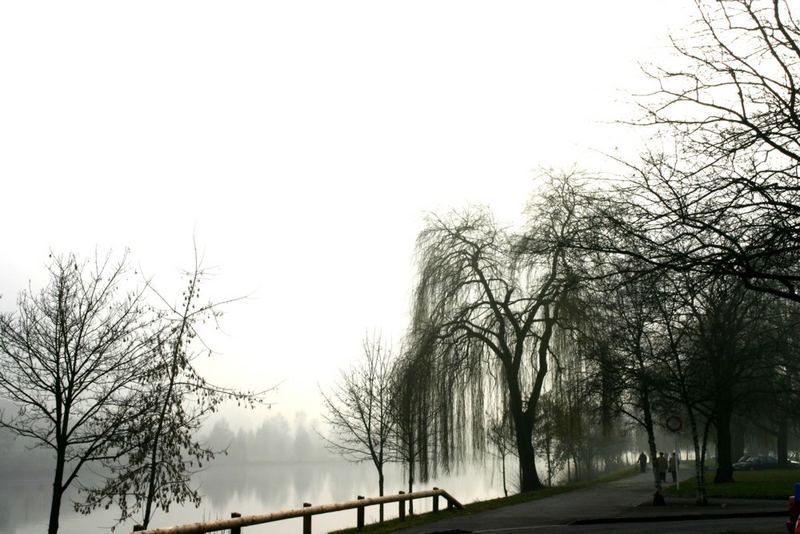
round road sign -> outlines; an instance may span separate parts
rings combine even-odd
[[[671,415],[673,416],[668,417],[666,421],[666,426],[670,431],[675,432],[679,432],[682,428],[682,421],[680,417],[675,415]]]

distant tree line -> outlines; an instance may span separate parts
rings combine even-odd
[[[248,430],[240,428],[234,431],[225,418],[216,422],[202,439],[212,450],[225,451],[214,461],[219,464],[268,462],[285,463],[328,461],[337,458],[327,451],[321,438],[314,430],[312,423],[304,412],[299,412],[292,423],[282,415],[278,414],[266,418],[256,427]]]
[[[295,463],[329,461],[340,461],[339,457],[333,455],[325,448],[323,440],[314,429],[314,424],[304,412],[298,412],[292,420],[279,413],[263,419],[259,425],[251,429],[240,428],[234,429],[225,417],[197,430],[196,441],[214,452],[214,465],[248,464],[255,463]],[[49,464],[52,455],[47,451],[35,446],[35,442],[18,436],[6,429],[0,429],[0,477],[11,477],[29,475],[48,475],[52,470]],[[203,460],[197,467],[204,468],[209,465]]]
[[[587,477],[598,467],[618,463],[625,425],[637,425],[647,437],[649,456],[658,455],[656,436],[680,418],[696,457],[697,503],[705,504],[704,464],[711,446],[716,458],[715,482],[734,482],[732,464],[743,447],[745,433],[770,436],[780,464],[788,462],[790,437],[797,433],[798,359],[800,305],[800,29],[784,0],[699,0],[696,26],[674,40],[674,65],[648,68],[655,90],[638,100],[642,116],[631,125],[653,133],[637,160],[620,160],[621,172],[612,178],[582,173],[549,173],[527,206],[525,224],[511,227],[498,223],[488,209],[479,206],[428,217],[417,241],[417,277],[409,332],[394,356],[382,350],[381,373],[374,373],[370,350],[327,397],[332,447],[356,460],[370,458],[380,474],[385,461],[404,461],[411,483],[484,454],[487,447],[502,458],[516,456],[520,492],[538,489],[562,468]],[[654,473],[654,503],[663,503],[659,478]],[[546,473],[538,471],[536,459],[545,460]]]

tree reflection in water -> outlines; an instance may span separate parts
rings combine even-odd
[[[196,475],[204,498],[200,507],[172,507],[167,515],[160,511],[153,519],[152,527],[163,527],[184,523],[230,517],[232,511],[246,515],[299,507],[305,502],[320,504],[353,499],[358,495],[377,496],[377,484],[369,465],[339,462],[265,463],[214,465]],[[5,479],[0,483],[0,534],[39,534],[46,529],[49,491],[49,476]],[[501,495],[502,490],[499,480],[486,470],[476,467],[469,475],[441,477],[429,484],[447,489],[464,502]],[[99,510],[88,516],[79,515],[69,506],[64,506],[59,534],[108,533],[115,520],[114,510]],[[354,526],[355,511],[346,511],[314,517],[315,533],[332,529]],[[403,489],[403,475],[399,466],[392,465],[387,472],[387,495]],[[283,532],[294,529],[293,525],[283,522],[246,529],[250,534]],[[430,509],[430,502],[418,502],[414,507],[418,512]],[[116,533],[126,533],[132,531],[132,524],[123,524],[116,529]],[[367,521],[377,520],[377,509],[367,509]],[[387,508],[388,518],[397,513],[396,506]],[[71,501],[78,496],[73,492],[68,497]]]

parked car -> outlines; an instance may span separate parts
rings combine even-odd
[[[764,455],[760,455],[756,456],[744,456],[732,465],[735,470],[757,470],[773,468],[778,468],[778,461],[775,457]]]

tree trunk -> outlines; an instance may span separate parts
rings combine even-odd
[[[159,472],[158,463],[159,449],[167,413],[169,409],[176,381],[181,369],[179,363],[180,350],[183,345],[183,340],[189,321],[189,307],[193,301],[196,284],[192,282],[187,293],[186,306],[184,310],[177,336],[170,352],[170,372],[168,386],[163,404],[160,408],[156,430],[154,434],[152,447],[150,451],[150,461],[145,508],[142,521],[142,526],[147,529],[154,512],[153,506],[156,496],[156,484]]]
[[[704,469],[704,464],[699,434],[696,419],[690,406],[688,410],[690,427],[695,457],[696,502],[697,505],[707,505],[707,499],[705,490]]]
[[[737,460],[744,455],[745,445],[745,433],[742,422],[740,418],[732,419],[731,430],[731,456],[732,460]]]
[[[170,378],[170,382],[166,400],[161,408],[156,430],[153,437],[152,447],[150,451],[150,462],[147,485],[147,491],[145,501],[145,509],[143,513],[142,526],[147,529],[154,510],[151,508],[155,500],[156,484],[158,473],[158,455],[161,435],[171,393],[174,383],[175,376],[173,372]]]
[[[546,448],[547,473],[548,487],[552,487],[552,471],[553,473],[552,464],[551,444],[548,440],[548,444]]]
[[[410,459],[408,469],[409,469],[408,478],[408,492],[413,494],[414,474],[414,463],[413,459]],[[414,501],[413,499],[408,501],[409,507],[409,515],[413,515],[414,513],[413,505]]]
[[[534,454],[534,450],[532,445],[528,445],[519,447],[520,491],[527,492],[536,490],[542,488],[542,485],[536,470]]]
[[[518,455],[520,483],[520,492],[523,493],[543,488],[536,471],[534,449],[532,441],[533,433],[534,411],[530,405],[527,410],[523,410],[522,397],[519,384],[518,375],[519,370],[510,365],[505,365],[505,372],[509,398],[509,412],[514,424],[515,437]]]
[[[55,534],[58,532],[59,524],[60,509],[63,492],[63,478],[65,463],[65,451],[62,446],[57,451],[55,472],[52,487],[52,492],[50,512],[48,530],[48,534]]]
[[[788,422],[786,417],[782,417],[779,424],[777,439],[777,453],[778,465],[783,468],[788,467],[789,466],[788,455]]]
[[[506,465],[505,460],[506,456],[504,452],[501,456],[501,467],[503,487],[505,497],[508,497],[507,483],[506,478]]]
[[[587,451],[583,458],[583,463],[585,464],[584,477],[587,480],[591,480],[594,476],[594,466],[593,462],[594,458],[592,451]]]
[[[379,496],[384,496],[384,476],[383,472],[382,467],[378,469],[379,479]],[[381,503],[379,506],[379,521],[382,522],[384,521],[384,505]]]
[[[653,467],[653,472],[655,491],[653,498],[653,505],[658,506],[665,505],[665,501],[662,492],[661,480],[657,463],[658,457],[658,453],[655,441],[653,420],[649,402],[649,396],[646,390],[642,394],[642,405],[643,405],[645,429],[647,433],[649,447],[651,458],[651,464]]]
[[[536,469],[535,462],[534,448],[532,442],[532,421],[522,413],[514,414],[512,409],[512,413],[515,423],[515,434],[518,453],[520,481],[520,492],[522,493],[536,490],[542,488]]]
[[[717,469],[713,483],[728,483],[734,481],[731,451],[732,442],[730,425],[732,413],[729,403],[722,401],[718,407],[716,420],[717,440]]]

